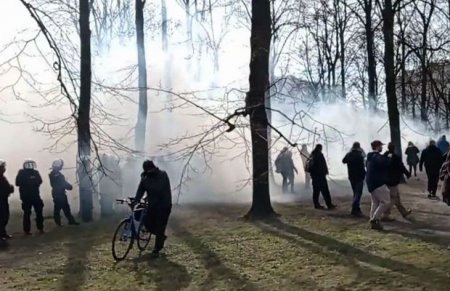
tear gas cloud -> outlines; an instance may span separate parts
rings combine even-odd
[[[149,87],[165,89],[148,91],[149,105],[146,157],[155,159],[158,165],[169,173],[173,189],[183,180],[180,203],[203,202],[247,202],[251,200],[250,163],[248,121],[239,119],[235,131],[225,134],[226,126],[217,126],[218,120],[185,100],[192,101],[222,118],[244,105],[244,93],[248,87],[249,33],[246,29],[229,34],[220,49],[220,72],[214,72],[211,53],[187,58],[185,45],[171,45],[168,53],[162,52],[160,43],[148,37],[146,41]],[[288,102],[274,101],[272,106],[311,131],[293,125],[288,119],[274,112],[272,122],[283,134],[299,144],[306,143],[310,147],[316,143],[323,143],[332,179],[341,180],[346,178],[346,170],[341,160],[354,141],[359,141],[367,153],[371,139],[379,139],[387,143],[390,139],[386,113],[370,114],[366,111],[344,103],[326,104],[317,103],[313,106],[298,102],[294,105]],[[50,191],[46,175],[53,159],[64,158],[66,166],[64,172],[71,182],[76,183],[75,167],[76,155],[75,136],[69,135],[59,142],[59,147],[51,151],[47,148],[54,143],[55,139],[36,131],[39,124],[34,117],[49,121],[66,118],[71,114],[67,102],[61,101],[54,105],[35,107],[45,102],[27,83],[21,82],[13,89],[25,100],[15,99],[11,89],[0,92],[1,114],[0,128],[2,135],[0,157],[8,162],[7,177],[12,181],[25,159],[31,158],[36,161],[45,181],[41,192],[48,200]],[[136,123],[137,105],[136,78],[127,89],[117,90],[121,94],[113,97],[101,90],[94,92],[97,106],[116,117],[115,122],[103,123],[102,128],[117,141],[128,147],[133,148],[133,127]],[[105,86],[114,87],[129,75],[129,67],[135,65],[137,57],[134,42],[113,39],[109,48],[100,56],[93,56],[93,68],[96,78]],[[422,128],[406,118],[402,124],[403,146],[409,141],[413,141],[422,149],[429,138]],[[29,67],[34,72],[47,72],[40,77],[46,78],[45,82],[57,86],[46,63],[36,58],[23,58],[34,62]],[[128,153],[110,149],[97,138],[101,151],[113,153],[125,161]],[[286,143],[273,132],[273,140],[279,140],[273,145],[272,160]],[[303,172],[299,152],[294,148],[294,161],[300,173],[296,178],[302,183]],[[9,84],[18,76],[5,73],[0,76],[0,83]],[[131,183],[123,195],[133,195],[137,186]],[[125,169],[126,174],[139,177],[140,169]],[[273,198],[278,199],[278,186],[272,185]],[[20,25],[34,28],[32,20]],[[183,39],[179,34],[175,33],[170,40]],[[295,113],[302,110],[308,114],[302,116]],[[279,185],[281,181],[275,173],[275,181]],[[309,197],[310,193],[300,192],[302,196]],[[93,117],[98,123],[104,117]],[[175,189],[174,194],[176,200],[179,189]],[[17,3],[9,3],[20,10]],[[71,197],[77,197],[75,188]],[[189,154],[197,146],[195,154]],[[24,20],[28,15],[22,11]],[[314,136],[312,132],[317,132],[320,136]],[[165,91],[177,92],[172,95]],[[12,198],[19,199],[17,193]]]

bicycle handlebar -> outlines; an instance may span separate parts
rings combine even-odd
[[[129,205],[127,206],[132,206],[135,199],[133,198],[135,197],[130,197],[126,199],[116,199],[116,203],[117,201],[119,204],[123,204],[125,203]],[[144,207],[148,205],[147,204],[146,202],[140,202],[136,205],[142,206],[140,207]]]

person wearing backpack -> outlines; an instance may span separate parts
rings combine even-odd
[[[298,172],[293,162],[292,155],[292,151],[291,153],[286,146],[280,153],[277,158],[275,162],[276,172],[281,174],[283,180],[282,185],[282,189],[283,193],[286,193],[289,185],[291,186],[291,192],[294,193],[294,172],[298,174]]]
[[[304,170],[305,169],[308,158],[309,160],[310,154],[306,144],[303,144],[301,147],[300,153],[303,166]],[[305,171],[305,189],[309,189],[311,185],[311,178],[309,172]]]
[[[326,176],[329,174],[327,164],[324,156],[322,152],[323,146],[319,143],[312,152],[310,157],[307,163],[306,169],[310,174],[312,179],[313,193],[313,201],[315,209],[324,209],[324,207],[320,204],[319,200],[319,196],[321,192],[327,207],[327,208],[331,210],[336,208],[332,201],[328,185]]]
[[[360,201],[363,193],[364,183],[366,172],[364,161],[364,154],[362,150],[359,142],[355,142],[352,147],[350,151],[345,156],[342,161],[343,163],[347,165],[348,171],[348,177],[352,188],[353,194],[353,201],[352,206],[351,215],[355,217],[363,217],[363,215],[360,206]]]

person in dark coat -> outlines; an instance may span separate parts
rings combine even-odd
[[[318,198],[321,192],[328,209],[332,209],[336,208],[332,201],[328,185],[326,176],[329,174],[327,164],[324,156],[322,152],[323,147],[319,143],[312,152],[310,156],[309,167],[309,172],[311,176],[313,188],[313,201],[315,209],[325,209],[320,203]]]
[[[364,161],[364,155],[359,142],[355,142],[352,147],[349,153],[343,158],[342,162],[347,165],[348,173],[348,177],[352,188],[353,194],[353,201],[352,206],[351,215],[357,217],[363,217],[363,215],[360,206],[360,202],[363,192],[364,183],[366,172]]]
[[[436,193],[438,188],[439,176],[440,170],[444,160],[443,156],[440,149],[436,145],[435,141],[431,140],[427,148],[423,150],[421,155],[419,167],[420,171],[423,171],[423,166],[425,166],[425,170],[427,175],[428,181],[428,198],[433,199],[437,199]]]
[[[406,150],[405,153],[407,157],[407,163],[409,167],[409,172],[412,174],[414,170],[414,176],[417,177],[417,164],[418,166],[420,160],[419,157],[420,150],[411,142],[409,142]]]
[[[36,226],[40,233],[44,232],[43,202],[40,196],[40,192],[39,188],[42,183],[42,179],[39,172],[35,169],[37,168],[36,163],[32,160],[26,160],[23,164],[23,169],[20,169],[16,177],[16,186],[19,187],[20,198],[22,202],[23,216],[23,229],[25,234],[30,235],[31,233],[31,219],[32,209],[34,209],[36,217]]]
[[[299,173],[293,162],[292,155],[292,151],[291,153],[286,146],[280,153],[277,157],[276,162],[275,160],[276,171],[282,175],[282,193],[286,193],[290,184],[292,194],[294,191],[294,179],[295,175],[294,172]]]
[[[172,207],[172,196],[170,182],[169,178],[166,172],[158,169],[152,161],[146,160],[143,164],[143,172],[141,175],[141,179],[134,201],[135,204],[139,203],[144,196],[145,192],[147,194],[145,198],[148,205],[147,216],[148,214],[146,228],[156,236],[153,252],[154,255],[158,255],[164,247],[165,240],[167,239],[165,232]]]
[[[448,151],[450,147],[450,145],[448,141],[446,140],[446,136],[444,135],[440,137],[437,143],[437,146],[441,152],[442,155],[445,155]]]
[[[411,213],[411,209],[406,209],[403,205],[400,198],[399,185],[403,179],[404,174],[408,179],[411,177],[411,174],[406,168],[402,161],[402,158],[395,153],[395,146],[391,141],[388,145],[388,150],[385,154],[389,159],[388,177],[388,181],[387,185],[390,191],[390,198],[391,202],[389,206],[385,212],[385,219],[389,221],[389,216],[391,212],[392,205],[395,205],[402,216],[405,217]]]
[[[6,171],[6,163],[4,160],[0,160],[0,239],[5,240],[13,237],[7,233],[6,228],[9,221],[10,212],[9,209],[9,202],[8,200],[10,195],[14,192],[14,188],[8,181],[4,174]]]
[[[371,203],[370,224],[372,229],[378,230],[382,230],[381,219],[386,210],[389,206],[390,202],[390,193],[387,187],[388,179],[389,158],[381,154],[384,144],[378,140],[371,142],[372,152],[367,155],[367,160],[366,165],[367,169],[366,182],[368,190],[371,195]]]
[[[49,175],[50,183],[52,190],[52,194],[54,205],[54,211],[53,215],[55,223],[59,226],[61,226],[61,220],[60,213],[62,209],[68,221],[68,225],[78,225],[79,223],[75,221],[75,220],[71,212],[70,206],[67,199],[66,190],[71,190],[73,189],[72,185],[67,182],[65,176],[61,172],[64,164],[62,160],[55,160],[52,165],[52,170]]]

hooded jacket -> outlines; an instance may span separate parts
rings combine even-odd
[[[388,175],[389,159],[385,156],[378,152],[372,152],[367,155],[367,171],[366,180],[368,191],[372,193],[376,189],[382,186],[387,185],[388,181]]]
[[[316,177],[325,176],[329,174],[328,169],[328,167],[324,156],[322,152],[318,151],[313,151],[310,156],[310,159],[312,159],[312,164],[310,170],[310,174],[312,178]]]
[[[366,173],[366,171],[364,163],[364,156],[362,151],[358,149],[353,149],[348,153],[346,155],[342,161],[345,164],[347,164],[348,174],[349,180],[354,181],[360,181],[364,180]]]
[[[441,152],[442,155],[446,154],[450,146],[449,142],[448,142],[444,136],[440,138],[437,143],[437,146]]]
[[[387,151],[384,155],[389,158],[388,175],[388,179],[387,186],[391,186],[390,187],[399,185],[402,179],[403,175],[410,177],[410,173],[409,172],[404,165],[400,156],[399,156],[394,153]]]
[[[157,168],[153,171],[149,172],[143,172],[141,175],[141,180],[135,197],[135,201],[140,201],[146,192],[147,194],[146,199],[150,207],[159,208],[172,208],[172,196],[170,182],[169,178],[166,172]]]
[[[439,148],[433,145],[431,145],[422,151],[422,152],[420,160],[420,170],[422,170],[424,165],[427,173],[430,174],[438,175],[441,167],[444,161],[444,159]]]

